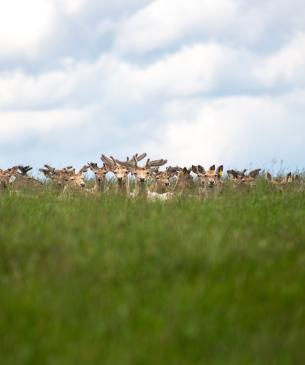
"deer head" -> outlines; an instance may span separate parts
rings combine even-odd
[[[233,182],[236,185],[247,185],[251,186],[255,185],[255,181],[257,177],[258,177],[261,170],[262,169],[257,169],[250,171],[247,175],[246,172],[247,171],[246,169],[242,171],[232,170],[228,170],[227,172],[229,177]]]
[[[80,187],[82,188],[85,187],[85,183],[83,174],[89,169],[88,165],[83,166],[78,172],[71,166],[68,166],[62,169],[56,169],[48,165],[44,165],[44,168],[39,169],[47,178],[51,179],[51,181],[57,185],[61,186]]]
[[[68,185],[69,185],[72,187],[80,188],[84,188],[85,186],[85,182],[84,175],[82,175],[88,171],[88,167],[89,166],[85,165],[77,172],[73,169],[66,172],[66,177]]]
[[[134,155],[129,165],[131,169],[132,174],[135,176],[137,182],[141,184],[146,183],[148,179],[151,175],[153,173],[154,169],[164,165],[167,163],[167,160],[161,159],[157,160],[153,160],[147,159],[146,163],[142,167],[138,165],[138,162],[142,160],[146,157],[146,153],[139,155],[138,154]]]
[[[223,165],[219,166],[216,170],[216,166],[214,165],[211,166],[207,172],[201,165],[196,166],[192,165],[192,170],[198,177],[199,181],[202,186],[211,188],[217,185],[221,180],[221,179],[223,172]]]
[[[298,175],[294,175],[290,172],[284,177],[278,177],[276,178],[272,177],[271,173],[267,172],[267,179],[275,186],[281,186],[286,185],[298,180],[299,178],[299,176]]]
[[[102,154],[101,158],[104,163],[104,164],[108,170],[113,172],[117,180],[119,185],[123,185],[124,184],[128,181],[129,167],[128,163],[129,159],[127,156],[127,162],[123,162],[116,159],[112,156],[109,159],[107,156],[103,155]]]
[[[183,190],[187,188],[191,188],[193,185],[193,178],[191,174],[192,170],[190,167],[189,169],[185,167],[183,168],[179,168],[175,171],[177,171],[177,179],[175,187],[175,190]]]
[[[5,170],[0,169],[0,184],[2,188],[6,188],[9,184],[10,183],[12,178],[16,178],[16,177],[18,174],[18,167],[16,166],[12,167]]]
[[[104,163],[102,167],[97,167],[99,166],[95,163],[91,163],[93,162],[89,163],[88,164],[88,168],[94,173],[96,181],[97,184],[100,185],[104,183],[107,173],[111,171],[111,169]]]

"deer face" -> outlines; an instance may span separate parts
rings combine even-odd
[[[102,184],[105,180],[107,174],[110,170],[108,168],[105,164],[101,167],[98,167],[97,164],[93,163],[89,163],[88,166],[95,175],[96,182],[99,184]]]
[[[84,188],[85,186],[84,175],[83,177],[82,173],[76,173],[72,175],[67,179],[68,184],[72,186],[77,187]]]
[[[129,171],[128,167],[122,165],[116,164],[115,168],[113,170],[114,175],[115,175],[118,182],[121,183],[125,183],[127,181],[128,177]]]
[[[68,169],[70,170],[64,169],[59,171],[57,175],[58,175],[59,180],[64,184],[69,186],[73,188],[84,188],[85,186],[85,179],[83,174],[88,171],[88,166],[84,166],[77,172],[76,173],[75,169]]]
[[[197,174],[200,184],[205,187],[212,188],[218,184],[219,184],[221,180],[220,181],[223,171],[223,167],[222,165],[220,166],[216,169],[215,165],[211,166],[208,171],[204,171],[206,170],[200,165],[196,166],[192,166],[192,171],[196,174]]]
[[[261,170],[262,169],[257,169],[250,171],[247,175],[246,172],[247,170],[240,171],[234,170],[228,170],[227,172],[232,181],[233,181],[234,185],[238,185],[255,186],[255,181],[257,177],[258,177]]]
[[[158,185],[162,186],[167,187],[170,185],[170,177],[167,173],[167,172],[162,171],[164,172],[157,172],[157,174],[155,176],[156,182],[157,180]]]
[[[143,183],[145,183],[148,179],[150,175],[150,168],[146,167],[135,167],[132,171],[133,174],[138,182]]]

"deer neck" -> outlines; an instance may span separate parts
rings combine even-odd
[[[167,193],[166,192],[166,188],[164,184],[157,182],[156,185],[155,192],[159,194]]]
[[[146,197],[148,193],[147,188],[146,182],[142,182],[136,181],[135,190],[135,192],[137,196]]]
[[[126,180],[121,180],[117,182],[117,190],[119,193],[123,193],[128,195],[129,193],[129,180],[127,176]]]
[[[106,183],[105,179],[101,180],[103,181],[96,181],[96,190],[100,192],[104,192],[105,191]]]

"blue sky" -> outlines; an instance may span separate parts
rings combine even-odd
[[[224,163],[226,168],[260,166],[269,168],[276,162],[292,169],[304,167],[305,141],[305,6],[302,0],[188,0],[28,0],[0,1],[0,167],[25,163],[38,167],[46,163],[61,166],[72,163],[77,166],[90,161],[98,161],[101,152],[123,158],[136,152],[148,152],[152,158],[168,158],[170,163],[179,165]]]

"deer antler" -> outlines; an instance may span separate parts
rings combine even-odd
[[[162,159],[150,161],[150,159],[148,159],[146,163],[146,167],[150,168],[155,167],[159,167],[165,165],[167,162],[167,160],[164,160]]]
[[[261,170],[262,169],[254,169],[256,170],[252,170],[249,174],[250,177],[255,178],[258,176]]]
[[[25,166],[20,165],[19,167],[18,165],[18,170],[19,170],[18,172],[22,174],[20,175],[26,175],[31,169],[32,171],[32,167],[28,166],[29,165]]]
[[[101,159],[106,166],[111,169],[113,169],[113,167],[114,167],[116,163],[112,157],[110,158],[109,158],[103,154],[102,153]]]

